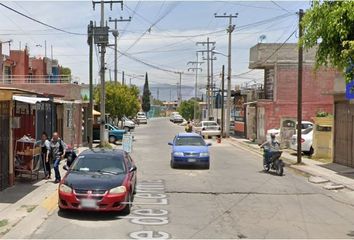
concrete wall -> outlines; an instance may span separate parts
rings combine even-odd
[[[12,70],[12,74],[15,75],[15,76],[13,79],[14,83],[25,83],[26,81],[25,75],[26,77],[29,73],[29,56],[27,51],[25,49],[24,51],[20,50],[11,50],[10,52],[10,56],[9,58],[15,62],[15,65]],[[19,76],[16,77],[16,74],[17,75]]]
[[[278,43],[259,43],[250,49],[250,59],[249,68],[253,69],[254,68],[263,68],[267,66],[271,66],[275,64],[275,62],[281,63],[282,62],[296,62],[297,64],[298,58],[298,45],[295,43],[291,43],[285,44],[281,47],[282,44]],[[309,51],[304,50],[303,58],[304,62],[314,62],[316,52],[316,48],[308,50]]]

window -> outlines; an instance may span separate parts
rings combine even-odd
[[[90,154],[88,155],[83,155],[79,156],[75,162],[72,170],[74,171],[101,172],[108,171],[116,174],[125,173],[126,170],[124,162],[124,156],[120,155],[100,154]]]
[[[175,145],[178,146],[205,146],[205,144],[204,140],[200,137],[177,137],[175,141]]]

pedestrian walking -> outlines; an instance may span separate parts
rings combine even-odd
[[[41,150],[41,157],[43,165],[44,173],[45,177],[43,178],[47,179],[50,179],[51,177],[51,168],[49,159],[50,147],[50,143],[48,139],[48,136],[46,132],[43,132],[41,136],[41,140],[40,144]]]
[[[64,142],[59,138],[59,134],[56,132],[54,132],[50,143],[50,157],[53,162],[53,166],[55,174],[55,183],[59,183],[61,180],[61,178],[59,168],[60,161],[62,160],[65,155],[66,150],[66,146]]]

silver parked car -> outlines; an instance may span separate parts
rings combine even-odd
[[[217,123],[216,121],[201,121],[201,122],[194,125],[193,130],[197,133],[204,137],[215,136],[221,137],[221,128]]]

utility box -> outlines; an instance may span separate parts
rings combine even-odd
[[[316,158],[320,158],[333,159],[333,117],[315,117],[314,120],[315,125],[313,135],[313,145],[314,153],[313,157]]]

